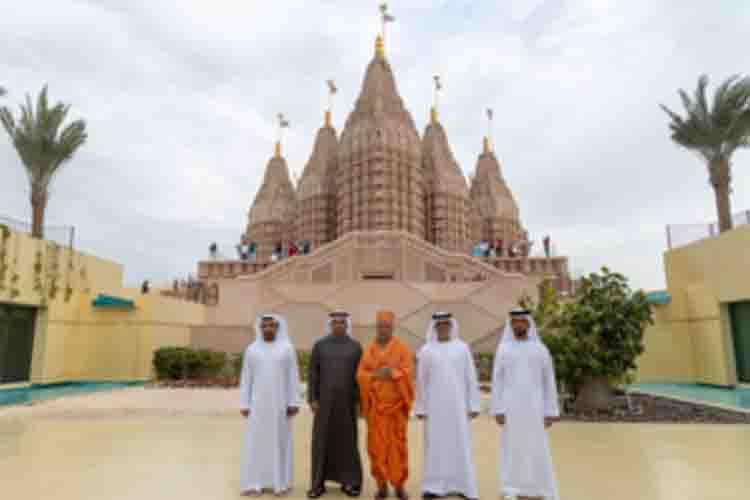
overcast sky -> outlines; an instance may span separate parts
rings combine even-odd
[[[79,248],[125,264],[128,285],[149,278],[158,283],[193,272],[213,240],[228,254],[246,225],[246,215],[273,149],[276,112],[285,112],[292,124],[283,148],[292,172],[301,173],[326,104],[325,79],[334,78],[339,87],[333,118],[339,132],[356,98],[378,28],[376,0],[89,0],[0,0],[0,83],[10,91],[2,103],[16,107],[27,92],[37,93],[46,81],[52,98],[72,104],[71,118],[86,118],[91,139],[53,183],[47,223],[75,226]],[[660,102],[680,110],[677,88],[693,89],[700,73],[708,73],[714,84],[733,74],[750,71],[750,1],[736,0],[406,0],[389,2],[397,21],[389,27],[386,49],[401,93],[421,133],[428,118],[433,74],[439,73],[445,82],[440,114],[457,158],[466,174],[472,173],[485,131],[484,109],[495,109],[494,140],[506,179],[518,199],[524,224],[536,239],[549,232],[558,251],[571,257],[571,270],[589,272],[605,264],[631,277],[634,287],[657,288],[664,286],[662,261],[666,223],[698,223],[715,219],[714,202],[702,161],[672,144]],[[0,131],[0,215],[29,220],[28,187],[22,167],[4,131]],[[734,211],[750,209],[750,152],[741,152],[734,157]]]

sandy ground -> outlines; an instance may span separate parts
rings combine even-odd
[[[238,499],[239,458],[244,422],[237,414],[237,390],[206,389],[166,390],[135,388],[103,393],[71,397],[27,407],[15,407],[0,409],[0,490],[3,498],[72,500],[115,499]],[[652,500],[705,499],[718,500],[743,498],[750,489],[750,425],[583,424],[563,423],[553,427],[550,434],[562,499]],[[475,462],[477,466],[481,498],[497,498],[499,432],[491,419],[482,416],[473,423]],[[290,499],[303,499],[308,482],[312,417],[306,410],[295,420],[295,488]],[[423,454],[422,425],[413,420],[409,427],[411,477],[408,485],[414,499],[418,496]],[[371,498],[375,487],[368,473],[363,498]],[[327,498],[345,498],[334,487]],[[364,451],[365,427],[361,424],[361,447]]]

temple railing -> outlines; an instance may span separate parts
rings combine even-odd
[[[715,237],[720,234],[719,226],[717,222],[712,223],[694,224],[674,224],[666,226],[666,236],[668,249],[672,249],[679,248],[700,240]],[[732,216],[733,227],[737,227],[746,225],[750,225],[750,209],[737,213]]]
[[[264,275],[282,273],[298,259],[315,259],[316,254],[323,252],[330,252],[338,246],[345,245],[349,238],[371,236],[357,233],[352,233],[314,250],[309,254],[289,257],[276,262],[266,261],[220,260],[209,260],[200,262],[198,266],[198,279],[203,280],[216,280],[231,279],[242,276],[256,275],[262,272]],[[540,277],[553,282],[553,286],[561,291],[570,291],[570,282],[567,257],[472,257],[467,254],[460,257],[474,262],[482,267],[488,266],[504,273],[520,274]],[[412,235],[405,235],[412,245],[432,245]],[[435,247],[440,254],[450,255],[454,253]]]

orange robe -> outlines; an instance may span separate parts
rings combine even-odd
[[[410,410],[414,401],[415,395],[413,380],[413,356],[407,345],[397,338],[393,337],[383,350],[375,341],[368,346],[360,362],[357,375],[361,396],[360,402],[363,415],[367,419],[368,429],[367,442],[372,474],[381,489],[389,482],[396,488],[402,488],[408,476],[407,424]],[[392,380],[379,380],[374,377],[375,371],[384,367],[391,368]]]

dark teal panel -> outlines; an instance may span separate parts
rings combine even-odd
[[[743,383],[750,383],[750,301],[740,302],[730,304],[730,310],[732,334],[735,352],[738,380]]]
[[[0,305],[0,383],[12,383],[28,381],[30,377],[31,362],[33,349],[34,329],[36,310],[32,308],[4,305]]]
[[[134,303],[132,300],[111,296],[99,294],[92,302],[92,306],[96,308],[103,308],[128,309],[134,309]]]

